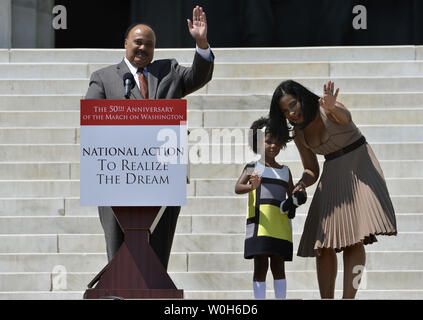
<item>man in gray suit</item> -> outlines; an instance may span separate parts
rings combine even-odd
[[[125,99],[125,88],[123,82],[123,75],[129,72],[133,74],[136,84],[131,91],[129,97],[131,99],[178,99],[197,90],[212,79],[214,57],[207,40],[207,26],[206,15],[201,7],[196,6],[193,10],[193,21],[187,19],[188,28],[190,33],[196,42],[196,53],[191,67],[181,67],[175,59],[156,60],[152,63],[156,39],[154,32],[150,27],[144,24],[138,24],[130,26],[125,35],[125,43],[126,55],[121,63],[98,70],[92,74],[85,99]],[[180,207],[167,207],[150,238],[150,243],[166,270],[168,263]],[[114,257],[122,243],[124,236],[111,207],[99,207],[99,216],[105,235],[108,259],[109,261]]]

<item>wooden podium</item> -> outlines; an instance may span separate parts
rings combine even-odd
[[[183,290],[178,290],[172,280],[149,244],[149,237],[152,226],[154,228],[164,211],[165,207],[112,207],[116,217],[124,233],[124,241],[116,255],[94,279],[90,283],[84,295],[84,299],[99,299],[109,297],[120,297],[126,299],[146,299],[169,298],[183,298]]]

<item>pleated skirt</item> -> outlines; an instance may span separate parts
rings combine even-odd
[[[320,255],[321,248],[333,248],[338,253],[347,247],[359,243],[370,244],[377,241],[376,235],[396,235],[397,231],[395,214],[381,167],[370,146],[366,143],[353,151],[342,156],[329,161],[325,161],[320,179],[308,212],[298,250],[297,255],[303,257],[313,257]]]

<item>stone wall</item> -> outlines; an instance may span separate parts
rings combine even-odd
[[[3,0],[0,4],[0,48],[50,48],[54,47],[54,30],[52,26],[52,11],[54,4],[54,0]]]

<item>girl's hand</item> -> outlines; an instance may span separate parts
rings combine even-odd
[[[324,84],[323,93],[323,97],[319,99],[319,102],[320,106],[330,113],[332,113],[336,109],[335,105],[339,90],[339,88],[338,88],[334,94],[334,81],[330,81],[326,84]]]
[[[303,182],[298,182],[294,187],[293,192],[292,190],[292,194],[293,194],[297,191],[303,192],[306,197],[307,197],[306,188]]]
[[[258,176],[257,172],[252,172],[254,173],[250,176],[249,181],[251,185],[251,190],[253,190],[257,189],[261,182],[262,178],[262,176]]]

